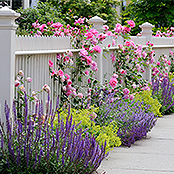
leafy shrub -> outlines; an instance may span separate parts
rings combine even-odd
[[[172,112],[173,112],[173,108],[172,110],[174,103],[174,79],[172,79],[170,80],[168,76],[164,77],[164,78],[160,76],[161,77],[155,78],[153,78],[152,81],[152,95],[153,97],[158,99],[158,100],[161,104],[162,106],[160,110],[162,114],[168,114]]]
[[[97,15],[105,20],[107,20],[107,25],[109,25],[111,29],[115,27],[115,23],[119,22],[118,21],[119,15],[118,17],[117,11],[115,7],[119,5],[119,2],[116,0],[107,0],[109,1],[98,0],[97,2],[93,1],[83,0],[46,0],[48,1],[43,4],[51,4],[54,8],[54,10],[59,12],[59,17],[67,23],[65,24],[69,24],[73,26],[74,22],[74,20],[80,18],[80,17],[84,17],[89,18]]]
[[[71,109],[70,113],[72,116],[72,118],[75,123],[75,125],[78,125],[77,129],[82,129],[82,130],[94,135],[94,137],[96,138],[96,142],[97,140],[100,146],[101,145],[106,141],[106,153],[112,147],[120,146],[121,144],[120,138],[117,135],[118,128],[116,122],[113,122],[103,126],[97,125],[94,121],[94,120],[97,116],[98,108],[95,108],[91,107],[91,109],[80,109],[82,110]],[[65,120],[68,114],[67,110],[60,112],[60,118]],[[58,122],[56,118],[53,125],[57,125]],[[77,124],[80,122],[80,125]]]
[[[174,5],[173,7],[174,3],[173,0],[162,0],[158,1],[154,0],[140,0],[142,1],[136,0],[131,0],[130,2],[123,12],[123,20],[133,19],[136,23],[136,26],[131,33],[136,34],[141,31],[140,30],[139,25],[141,25],[146,22],[148,22],[154,25],[155,25],[156,28],[173,27],[174,25],[173,17]],[[156,9],[158,10],[153,10]]]
[[[33,23],[37,21],[41,22],[39,23],[48,24],[46,23],[51,21],[56,22],[61,22],[62,24],[66,23],[61,19],[61,14],[57,9],[56,11],[54,7],[51,3],[45,2],[40,2],[36,5],[38,6],[34,8],[21,9],[23,8],[18,9],[17,12],[21,14],[20,18],[16,19],[18,20],[16,21],[19,26],[17,30],[17,34],[20,35],[26,35],[31,34],[32,26]]]
[[[143,105],[150,105],[149,109],[146,111],[151,112],[153,112],[155,116],[157,116],[161,117],[162,115],[160,112],[161,105],[157,99],[152,98],[152,91],[149,91],[146,90],[142,91],[136,94],[134,99],[137,103],[137,101],[143,102],[142,108],[143,107],[145,106]]]
[[[72,121],[72,117],[67,116],[65,126],[63,120],[59,116],[58,112],[58,124],[54,128],[53,123],[56,112],[53,112],[52,107],[52,103],[48,100],[46,112],[46,115],[43,114],[43,103],[36,105],[36,109],[33,115],[28,114],[27,99],[25,94],[25,114],[23,119],[17,119],[15,105],[13,105],[14,120],[14,124],[12,126],[12,121],[10,117],[10,110],[5,103],[6,129],[6,133],[2,122],[0,122],[0,134],[1,138],[0,159],[0,173],[4,174],[7,173],[55,173],[70,174],[91,173],[97,169],[105,156],[105,150],[106,142],[100,148],[93,135],[86,134],[84,137],[82,136],[84,132],[80,129],[75,128],[75,126]],[[57,112],[58,103],[56,109]]]

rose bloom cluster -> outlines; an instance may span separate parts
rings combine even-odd
[[[171,64],[171,62],[167,56],[168,55],[162,55],[162,57],[161,55],[156,63],[154,67],[153,65],[152,71],[152,75],[153,77],[158,76],[165,78],[167,75],[168,77],[169,67]]]
[[[109,82],[109,83],[112,88],[116,88],[116,87],[118,83],[118,79],[117,81],[118,75],[117,74],[113,74]],[[134,99],[134,95],[132,93],[130,96],[130,92],[128,88],[124,88],[123,90],[124,98],[127,99],[133,100]]]
[[[171,28],[166,31],[167,32],[162,32],[158,30],[154,36],[155,37],[174,37],[174,27],[171,27]]]
[[[68,74],[63,72],[64,71],[60,69],[58,70],[54,69],[56,70],[51,69],[50,71],[52,72],[51,75],[52,76],[59,78],[62,83],[63,84],[62,89],[66,94],[67,96],[71,96],[70,95],[74,97],[78,96],[81,100],[83,98],[83,94],[82,93],[78,93],[77,95],[76,90],[75,88],[71,86],[72,84],[72,82],[69,75]],[[52,68],[53,68],[54,64],[50,59],[49,61],[49,67]],[[58,58],[60,61],[61,57],[63,58],[64,57],[58,54],[57,56],[57,60]],[[69,54],[71,54],[70,52]]]
[[[21,69],[18,73],[17,78],[16,76],[15,85],[14,83],[15,87],[19,87],[20,85],[20,90],[23,92],[25,92],[24,82],[23,84],[22,80],[24,77],[24,73]],[[24,80],[29,83],[33,81],[32,80],[30,77],[28,77]]]
[[[19,90],[23,93],[20,93],[20,95],[24,95],[25,92],[26,94],[26,90],[24,85],[24,81],[28,82],[26,83],[31,83],[32,81],[31,77],[26,77],[28,78],[24,79],[24,74],[23,70],[20,70],[17,75],[14,84],[16,88],[19,87]],[[38,94],[34,91],[32,91],[30,98],[31,96],[36,103],[38,101],[38,97],[35,95]],[[48,93],[50,93],[50,88],[46,83],[42,88],[42,90]],[[50,64],[52,67],[51,63],[50,61]]]
[[[152,65],[154,62],[155,61],[154,56],[154,52],[152,49],[152,44],[150,43],[148,43],[148,48],[143,48],[142,45],[136,45],[133,41],[129,40],[131,41],[124,41],[126,42],[122,45],[123,44],[118,44],[118,47],[119,49],[111,53],[111,58],[115,68],[115,72],[117,72],[118,78],[118,80],[121,84],[123,80],[121,80],[125,77],[129,76],[129,80],[131,84],[131,80],[135,81],[137,75],[142,74],[145,72],[144,65],[146,64],[147,67]],[[138,80],[137,83],[139,83]],[[131,76],[129,75],[132,74]]]
[[[135,25],[136,24],[132,21],[127,21],[127,25],[123,27],[120,23],[115,25],[115,29],[113,31],[109,31],[109,27],[107,25],[103,25],[104,31],[103,33],[99,33],[96,29],[91,29],[88,26],[84,25],[86,18],[78,18],[80,19],[76,20],[74,24],[77,27],[73,27],[69,25],[64,26],[60,23],[59,22],[55,23],[53,21],[49,22],[46,24],[41,24],[37,21],[32,25],[34,29],[31,33],[32,35],[36,36],[36,37],[45,35],[46,36],[51,35],[59,37],[66,36],[70,36],[75,39],[74,45],[78,48],[76,41],[79,41],[81,45],[80,47],[81,49],[79,53],[80,59],[82,63],[85,74],[85,75],[89,76],[90,75],[89,71],[89,67],[93,73],[94,72],[98,71],[97,63],[96,62],[93,58],[95,53],[96,54],[101,53],[102,51],[101,47],[98,45],[100,44],[105,40],[107,36],[112,36],[113,38],[112,43],[108,45],[108,47],[117,45],[116,44],[115,37],[116,39],[118,35],[123,35],[130,32],[131,30]],[[65,72],[66,67],[69,67],[73,65],[72,53],[70,51],[69,54],[57,54],[57,60],[59,65],[58,69],[54,69],[53,66],[54,66],[53,62],[49,59],[49,64],[51,75],[51,77],[61,81],[63,90],[66,94],[68,96],[70,95],[74,97],[78,96],[80,98],[84,97],[82,93],[78,94],[77,95],[76,90],[72,85],[72,81],[70,80],[70,76],[66,73]],[[118,82],[117,77],[112,77],[114,78],[110,81],[110,85],[114,87]],[[126,70],[122,69],[124,70],[121,70],[121,74],[126,74]],[[88,84],[91,82],[90,77],[88,80]],[[113,54],[113,62],[115,61],[115,57]]]

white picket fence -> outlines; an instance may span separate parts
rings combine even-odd
[[[51,96],[54,101],[57,94],[53,92],[58,90],[58,84],[53,82],[50,77],[49,70],[48,61],[51,60],[55,63],[56,61],[56,53],[63,53],[70,49],[73,53],[75,58],[78,54],[79,50],[77,50],[72,48],[70,38],[68,37],[16,37],[15,32],[16,27],[14,20],[20,15],[15,12],[11,10],[6,7],[0,8],[0,62],[0,80],[2,84],[0,88],[0,117],[4,121],[3,112],[3,108],[4,102],[6,99],[11,107],[12,103],[12,100],[14,96],[14,78],[19,70],[23,70],[26,78],[29,76],[32,78],[32,82],[25,84],[27,89],[28,89],[27,93],[29,94],[33,91],[39,91],[44,84],[48,84],[51,88]],[[154,45],[153,48],[156,53],[156,60],[159,55],[164,54],[168,55],[169,51],[174,48],[174,38],[156,38],[152,37],[152,31],[151,33],[152,25],[147,23],[141,26],[142,30],[142,37],[134,36],[130,38],[137,44],[142,44],[145,48],[147,41],[151,41]],[[106,55],[107,59],[103,58],[103,51],[98,57],[96,61],[98,64],[99,71],[96,73],[96,77],[102,84],[103,80],[104,74],[108,74],[107,79],[112,72],[113,68],[110,56]],[[104,22],[102,19],[94,17],[89,21],[95,25],[100,32],[102,30],[102,26]],[[110,51],[117,49],[117,44],[123,44],[123,38],[118,37],[116,47],[111,47]],[[111,38],[107,38],[102,45],[103,49],[111,42]],[[46,95],[44,94],[39,96],[39,99],[46,100]],[[150,78],[148,73],[146,79]]]
[[[67,50],[71,50],[74,55],[74,59],[78,54],[79,50],[73,49],[72,48],[69,37],[58,37],[60,38],[54,37],[16,37],[16,42],[15,61],[16,59],[15,68],[15,74],[17,74],[19,70],[23,70],[25,74],[25,78],[30,77],[34,80],[30,83],[25,82],[26,89],[28,89],[27,93],[31,95],[32,90],[37,91],[41,90],[44,84],[48,84],[51,88],[51,98],[55,101],[58,94],[58,86],[57,82],[53,82],[50,76],[48,63],[50,59],[54,62],[54,68],[56,68],[55,64],[56,62],[56,53],[63,53],[67,51]],[[96,78],[103,82],[104,76],[109,79],[114,69],[111,61],[110,54],[105,54],[106,60],[103,56],[102,53],[98,55],[97,61],[99,70],[96,74]],[[156,56],[155,55],[156,62],[159,55],[164,54],[168,54],[170,50],[174,47],[174,38],[156,38],[152,37],[150,42],[154,43],[153,49],[155,50]],[[134,36],[130,38],[137,44],[143,45],[145,48],[147,41],[147,37],[143,36],[140,37]],[[103,48],[112,42],[112,38],[107,38],[103,44]],[[44,101],[46,100],[46,94],[42,93],[38,97]],[[123,40],[120,36],[117,41],[117,44],[123,44]],[[118,47],[111,47],[110,52],[118,48]],[[145,78],[150,80],[148,74]]]

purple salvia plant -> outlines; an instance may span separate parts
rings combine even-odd
[[[26,173],[41,173],[45,172],[50,173],[70,173],[74,172],[74,174],[84,173],[91,173],[96,170],[105,156],[105,150],[106,144],[100,148],[94,137],[88,134],[84,137],[82,136],[83,132],[82,129],[78,129],[73,122],[72,116],[70,116],[70,109],[66,120],[62,120],[59,115],[58,108],[58,103],[56,106],[56,110],[54,113],[52,109],[52,104],[47,104],[47,108],[45,120],[41,119],[43,112],[43,103],[36,103],[35,113],[29,114],[28,110],[28,106],[25,102],[25,113],[23,119],[14,119],[14,126],[13,126],[9,116],[10,112],[7,104],[5,104],[6,126],[7,133],[3,133],[4,129],[2,121],[0,122],[1,146],[0,153],[3,159],[3,171],[5,174],[8,166],[8,172],[15,173],[25,172]],[[56,126],[53,124],[56,113],[58,118],[58,123]],[[4,146],[8,147],[6,152],[4,154],[3,148]],[[16,110],[15,106],[13,106],[13,111],[15,115]],[[31,115],[34,115],[32,120]],[[49,95],[48,100],[49,102]]]
[[[157,78],[153,78],[152,81],[152,95],[158,98],[158,100],[162,102],[162,106],[161,110],[164,115],[174,104],[174,97],[173,99],[174,93],[174,81],[172,78],[171,82],[168,77],[162,78],[163,77],[159,77]]]

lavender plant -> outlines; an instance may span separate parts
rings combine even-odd
[[[162,106],[161,109],[161,113],[164,114],[168,114],[174,111],[174,107],[173,109],[174,103],[174,79],[169,79],[169,77],[168,76],[164,77],[160,76],[156,78],[153,78],[152,81],[152,88],[153,92],[152,93],[153,97],[158,99]]]
[[[53,111],[51,102],[48,94],[48,100],[46,109],[46,113],[44,116],[43,106],[42,102],[36,105],[35,111],[32,115],[28,113],[27,101],[27,97],[25,93],[25,114],[22,120],[17,118],[16,114],[15,101],[13,105],[14,122],[10,117],[10,110],[6,102],[5,105],[6,127],[5,129],[4,124],[0,121],[0,137],[1,142],[0,155],[0,173],[4,174],[7,173],[45,173],[80,174],[84,174],[91,173],[97,169],[102,161],[106,155],[105,150],[106,142],[100,148],[93,135],[86,134],[84,138],[82,129],[77,129],[75,125],[72,121],[72,116],[68,115],[65,124],[63,120],[60,119],[58,111],[58,101],[55,112]],[[53,122],[56,114],[58,115],[58,123],[56,127],[53,126]]]
[[[142,102],[139,101],[135,102],[134,100],[130,101],[129,99],[114,99],[114,94],[105,95],[105,96],[100,102],[98,117],[95,120],[97,124],[108,124],[108,123],[113,121],[117,122],[118,130],[117,134],[121,139],[122,144],[127,146],[129,147],[136,141],[142,139],[142,138],[147,136],[147,134],[154,126],[156,122],[157,118],[157,116],[155,116],[153,112],[149,112],[148,110],[150,106],[151,105],[146,105]]]

